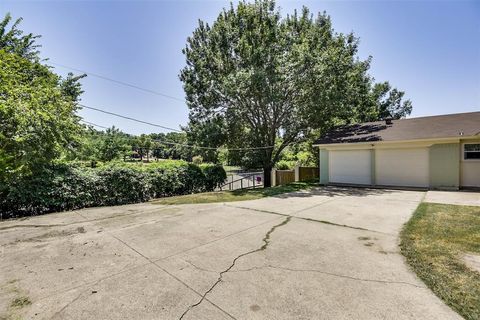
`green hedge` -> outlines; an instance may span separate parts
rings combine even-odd
[[[204,165],[200,167],[194,164],[183,162],[175,163],[162,163],[147,165],[113,163],[96,168],[83,167],[77,164],[56,164],[25,176],[13,176],[0,186],[0,213],[3,218],[24,216],[58,211],[71,210],[85,207],[115,205],[143,202],[154,198],[195,193],[213,190],[225,181],[227,175],[221,165]]]

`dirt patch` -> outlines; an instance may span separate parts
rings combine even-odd
[[[77,234],[81,234],[86,233],[86,231],[84,227],[78,227],[72,229],[64,230],[56,231],[58,230],[51,231],[34,237],[23,239],[18,239],[13,243],[26,242],[40,242],[54,238],[58,238],[65,237]]]
[[[18,285],[19,279],[13,279],[8,281],[3,285],[1,287],[2,291],[2,295],[3,301],[1,301],[0,314],[0,320],[16,320],[23,319],[20,315],[23,308],[31,305],[32,303],[30,299]]]
[[[363,241],[370,240],[371,238],[367,236],[360,236],[359,238],[358,236],[358,240]]]
[[[250,310],[254,311],[255,312],[259,311],[261,308],[261,307],[255,304],[250,306]]]
[[[462,256],[462,260],[464,261],[468,268],[469,268],[474,271],[476,271],[480,273],[480,255],[468,254],[466,254]]]

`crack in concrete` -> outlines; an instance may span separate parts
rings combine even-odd
[[[337,223],[329,221],[303,217],[295,216],[293,214],[303,211],[303,210],[296,211],[291,214],[287,214],[276,212],[259,209],[245,207],[239,206],[235,206],[224,204],[226,207],[241,209],[266,213],[276,215],[298,219],[307,221],[320,223],[340,227],[370,232],[382,234],[392,236],[396,236],[391,234],[380,231],[359,227],[342,224]],[[324,204],[322,203],[317,205]]]
[[[125,273],[150,265],[158,266],[156,263],[162,260],[182,254],[200,247],[208,245],[214,242],[220,241],[230,237],[235,236],[242,233],[258,227],[271,222],[278,218],[275,218],[247,228],[238,231],[227,235],[223,237],[213,240],[183,251],[177,252],[168,256],[153,261],[150,259],[137,252],[140,255],[147,260],[147,263],[141,264],[133,267],[127,268],[121,270],[92,281],[87,282],[60,290],[58,290],[37,300],[37,301],[41,301],[56,295],[64,293],[73,290],[86,286],[90,286],[96,284],[97,282],[105,280],[121,274]],[[132,250],[136,251],[123,241],[112,235],[111,231],[106,233],[114,237],[116,240],[121,242]],[[191,290],[200,296],[202,295],[195,290]],[[218,273],[218,270],[213,272]]]
[[[136,253],[148,261],[154,266],[176,280],[195,293],[200,296],[202,296],[200,293],[183,281],[173,274],[162,267],[154,261],[147,257],[124,241],[110,233],[108,233],[110,236],[122,243]],[[211,304],[217,308],[231,318],[235,320],[236,320],[234,317],[224,310],[219,306],[212,302],[208,300]],[[202,302],[205,298],[203,295],[202,300]]]
[[[231,270],[235,265],[238,260],[245,256],[258,252],[266,250],[270,243],[270,239],[271,235],[277,228],[287,224],[291,219],[291,217],[288,217],[280,223],[274,226],[267,232],[262,240],[264,244],[259,248],[243,253],[234,258],[230,266],[221,272],[220,273],[218,278],[216,282],[202,295],[200,300],[194,304],[188,307],[180,317],[179,320],[182,320],[188,312],[201,304],[205,300],[207,295],[214,290],[214,289],[223,279],[223,275]]]
[[[249,272],[254,270],[258,270],[266,268],[276,269],[281,270],[293,272],[311,272],[318,273],[335,277],[364,282],[370,282],[388,284],[399,284],[412,286],[418,288],[425,289],[429,289],[426,287],[417,285],[409,282],[401,281],[382,280],[374,279],[370,279],[351,276],[324,271],[315,269],[296,269],[278,266],[272,265],[266,265],[262,266],[256,266],[251,268],[232,271],[233,272]]]
[[[154,262],[156,262],[180,255],[185,253],[210,244],[229,238],[258,227],[271,222],[277,219],[278,218],[273,218],[275,219],[268,220],[256,225],[251,226],[249,227],[227,235],[219,238],[216,238],[212,240],[206,242],[189,248],[182,251],[171,254],[170,255],[164,256],[158,259],[154,260]]]

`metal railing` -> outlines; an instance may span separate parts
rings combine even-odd
[[[222,191],[225,190],[230,190],[248,189],[253,188],[263,187],[263,173],[255,173],[243,177],[239,179],[233,180],[222,185],[218,188]]]

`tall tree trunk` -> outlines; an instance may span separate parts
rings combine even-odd
[[[271,177],[272,167],[270,166],[268,166],[263,168],[264,177],[264,181],[263,183],[265,188],[267,187],[271,187]]]

